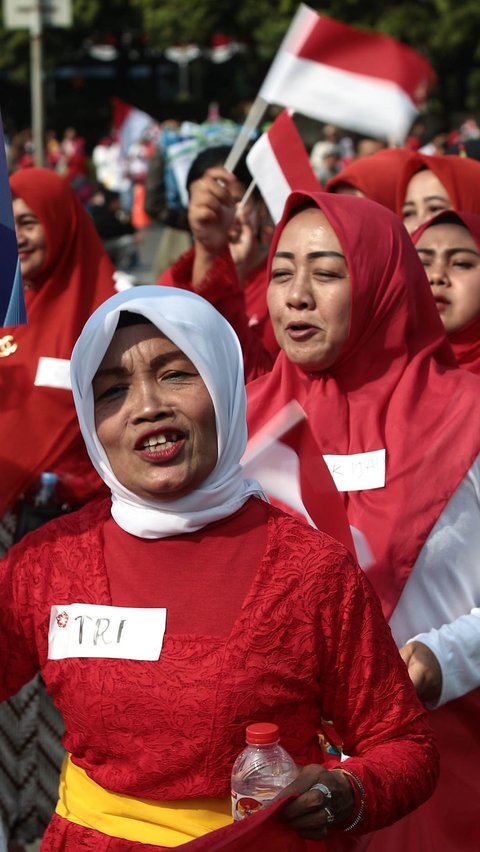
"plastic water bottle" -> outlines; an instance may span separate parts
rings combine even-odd
[[[53,504],[55,500],[55,496],[57,485],[59,481],[59,477],[56,473],[50,472],[43,472],[40,477],[38,488],[34,495],[33,500],[35,506],[40,507],[47,507]]]
[[[272,723],[256,723],[246,727],[246,738],[247,746],[236,759],[232,771],[231,783],[232,813],[234,820],[240,820],[272,801],[280,791],[290,784],[298,775],[297,765],[279,742],[279,727]]]

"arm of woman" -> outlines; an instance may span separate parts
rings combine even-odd
[[[417,635],[399,650],[407,666],[408,671],[420,699],[425,702],[430,709],[434,709],[477,688],[480,684],[480,608],[475,608],[468,614],[462,615],[449,624]]]
[[[265,347],[257,330],[251,327],[246,313],[243,293],[234,260],[229,247],[228,232],[233,220],[234,210],[228,194],[228,182],[233,176],[222,168],[208,170],[206,176],[192,183],[189,210],[190,225],[195,241],[194,247],[184,254],[160,279],[158,283],[164,286],[172,286],[196,292],[212,304],[230,323],[238,336],[244,356],[245,381],[248,382],[271,371],[275,358]]]
[[[442,512],[423,547],[390,622],[413,683],[421,700],[425,702],[431,710],[468,693],[480,685],[480,457],[478,457]]]
[[[0,599],[2,603],[0,610],[0,701],[5,700],[13,695],[36,674],[39,668],[35,644],[33,640],[33,612],[30,580],[26,571],[27,563],[15,557],[24,551],[24,545],[20,544],[11,549],[10,553],[0,562]]]
[[[317,633],[322,717],[331,721],[343,742],[343,752],[350,756],[330,772],[326,767],[307,767],[284,793],[301,793],[296,800],[285,807],[284,816],[307,837],[316,838],[324,836],[326,827],[344,829],[353,825],[354,832],[363,833],[380,828],[397,820],[426,800],[434,790],[438,774],[438,755],[424,710],[417,699],[408,675],[383,616],[379,602],[368,581],[348,555],[333,565],[328,598],[318,601]],[[327,802],[310,790],[312,777],[324,784],[332,793],[331,802]],[[328,826],[325,804],[334,817]],[[356,794],[354,806],[351,794],[352,788]],[[352,782],[350,794],[345,784]],[[341,770],[353,774],[342,776]]]

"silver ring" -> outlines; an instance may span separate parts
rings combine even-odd
[[[323,794],[324,798],[328,799],[332,799],[332,794],[329,788],[324,784],[319,782],[315,784],[309,789],[314,790],[318,790]]]
[[[333,814],[331,812],[328,807],[324,807],[324,810],[327,816],[327,821],[326,819],[327,824],[331,824],[334,822],[335,818]]]

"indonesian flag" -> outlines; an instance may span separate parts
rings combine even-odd
[[[280,221],[287,196],[294,190],[319,191],[321,188],[311,166],[306,149],[294,123],[286,109],[277,118],[267,132],[260,137],[247,155],[247,164],[250,172],[260,190],[275,223]]]
[[[313,526],[327,533],[341,542],[355,555],[355,550],[345,508],[303,410],[297,401],[293,400],[285,406],[249,440],[242,462],[245,477],[257,479],[273,503],[294,515],[301,515]]]
[[[259,93],[259,97],[270,104],[277,104],[319,120],[326,121],[360,132],[399,141],[404,139],[418,110],[435,78],[434,70],[423,57],[410,48],[385,35],[366,33],[318,14],[302,3],[280,47]]]
[[[0,117],[0,252],[1,260],[0,283],[0,327],[22,324],[26,322],[25,307],[13,213],[6,158],[2,122]],[[12,339],[8,334],[5,338],[0,335],[0,357],[2,352],[12,345]]]
[[[112,124],[118,138],[122,155],[127,158],[130,147],[141,139],[148,130],[156,124],[154,118],[145,112],[138,109],[125,102],[118,97],[112,98],[113,114]]]

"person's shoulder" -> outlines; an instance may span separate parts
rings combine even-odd
[[[303,602],[302,607],[313,613],[323,606],[323,602],[328,600],[334,609],[329,612],[328,618],[333,617],[335,612],[340,612],[345,602],[363,582],[362,572],[352,554],[343,544],[326,533],[311,526],[307,521],[292,516],[278,508],[270,506],[268,510],[269,536],[269,544],[266,561],[269,579],[276,590],[290,599],[293,607],[298,599]]]
[[[293,515],[277,507],[267,503],[269,520],[275,528],[275,534],[286,541],[294,539],[303,541],[305,547],[310,548],[315,552],[321,552],[335,556],[341,560],[355,561],[347,547],[327,533],[309,524],[307,520],[299,515]]]

